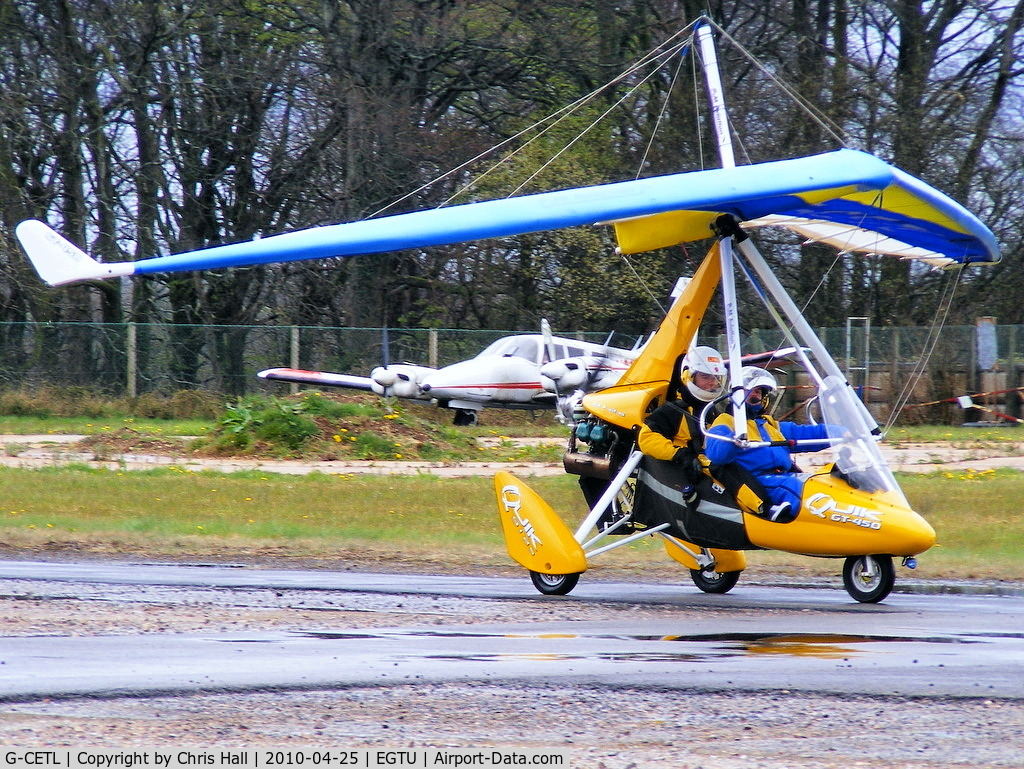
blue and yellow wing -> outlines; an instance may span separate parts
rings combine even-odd
[[[997,262],[1000,254],[993,233],[967,209],[935,189],[868,154],[847,149],[804,158],[678,174],[461,205],[307,229],[256,240],[121,263],[99,263],[37,220],[21,222],[16,233],[42,279],[52,285],[111,277],[211,269],[390,252],[587,225],[614,223],[621,250],[631,253],[711,236],[711,223],[721,214],[731,214],[749,226],[782,225],[842,249],[921,258],[940,265]]]

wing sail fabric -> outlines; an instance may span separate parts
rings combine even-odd
[[[822,195],[823,190],[801,195],[803,201],[767,215],[744,220],[744,227],[776,226],[785,227],[815,242],[823,242],[840,250],[920,260],[937,267],[975,263],[994,263],[999,261],[999,251],[994,235],[970,212],[947,196],[908,174],[890,167],[891,181],[881,189],[850,188],[834,191],[835,195]],[[679,211],[615,224],[621,252],[632,253],[686,242],[695,225],[694,212]]]
[[[874,233],[920,250],[928,257],[961,263],[994,262],[1000,259],[993,234],[974,216],[950,198],[868,154],[846,149],[811,157],[686,173],[482,202],[307,229],[257,240],[130,262],[99,264],[38,222],[22,222],[17,235],[41,277],[52,285],[106,277],[222,268],[377,253],[501,237],[604,222],[643,235],[630,248],[641,250],[668,244],[664,240],[696,240],[711,236],[710,223],[720,214],[733,214],[743,223],[774,215],[798,218],[808,237],[834,237],[814,223],[833,223]]]

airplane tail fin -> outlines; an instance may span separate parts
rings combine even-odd
[[[56,286],[83,280],[108,278],[134,274],[133,264],[129,262],[121,263],[101,264],[63,237],[42,221],[26,219],[16,227],[16,235],[33,266],[43,281],[52,286]]]

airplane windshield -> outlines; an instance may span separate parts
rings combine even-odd
[[[517,356],[533,361],[537,361],[540,350],[540,346],[535,338],[528,336],[514,336],[500,339],[495,341],[475,357],[481,358],[490,357],[502,357]]]
[[[882,455],[873,432],[876,428],[875,422],[847,382],[838,377],[829,375],[823,379],[818,392],[818,400],[823,420],[828,427],[836,466],[854,487],[869,492],[884,491],[899,494],[905,503],[902,492]]]

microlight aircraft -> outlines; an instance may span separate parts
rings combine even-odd
[[[586,393],[614,385],[637,356],[637,351],[552,335],[548,324],[544,320],[541,334],[522,334],[503,337],[495,341],[476,356],[438,369],[406,363],[390,363],[374,368],[368,377],[288,368],[273,368],[260,371],[257,376],[267,380],[346,388],[368,391],[384,396],[431,402],[454,411],[454,424],[459,425],[476,424],[479,410],[485,407],[520,409],[556,409],[560,420],[569,422],[581,397]]]
[[[772,549],[803,555],[844,559],[844,587],[855,600],[867,603],[883,600],[894,586],[896,557],[909,566],[935,543],[935,531],[909,504],[877,447],[880,428],[752,241],[750,230],[778,226],[848,254],[890,256],[944,269],[999,261],[995,235],[971,212],[936,189],[870,154],[849,149],[737,167],[733,161],[708,23],[697,27],[713,108],[722,168],[521,196],[303,230],[247,242],[124,263],[99,263],[38,220],[20,223],[16,234],[43,280],[52,285],[96,279],[379,253],[580,226],[611,225],[623,254],[714,238],[714,244],[656,332],[616,385],[582,397],[580,419],[569,440],[566,469],[598,480],[604,491],[574,530],[523,481],[502,470],[495,477],[496,502],[510,556],[529,571],[535,587],[545,594],[568,594],[596,556],[646,536],[662,537],[669,555],[685,566],[701,591],[722,593],[731,589],[746,566],[745,551]],[[636,434],[646,415],[667,398],[678,363],[692,343],[715,293],[722,297],[732,394],[742,389],[736,273],[748,281],[785,334],[815,386],[821,421],[829,426],[834,460],[807,478],[798,515],[789,523],[773,522],[743,510],[708,483],[694,503],[684,496],[671,474],[636,450]],[[737,425],[746,425],[743,398],[728,398]],[[760,445],[740,429],[734,440],[742,446]]]

